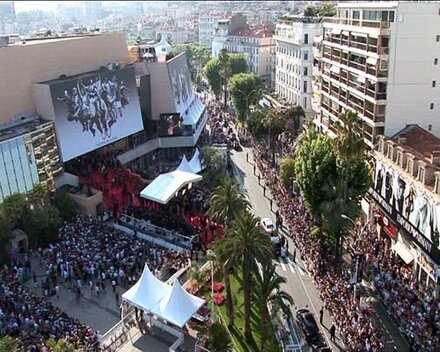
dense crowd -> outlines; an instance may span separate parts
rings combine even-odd
[[[237,149],[240,145],[233,121],[234,121],[233,115],[226,113],[222,112],[221,108],[218,104],[214,102],[210,102],[207,107],[207,111],[210,117],[208,122],[211,133],[211,143],[226,144],[229,148],[233,148]]]
[[[270,189],[286,227],[290,229],[290,234],[299,249],[307,267],[311,273],[320,291],[320,295],[329,311],[330,311],[346,345],[350,351],[382,351],[384,347],[380,331],[371,324],[372,307],[367,303],[361,306],[359,300],[354,298],[352,287],[348,284],[348,278],[342,276],[332,269],[335,265],[328,265],[335,260],[331,255],[322,252],[319,243],[311,234],[314,224],[312,219],[306,211],[299,195],[293,196],[279,183],[279,177],[276,172],[265,160],[270,160],[266,152],[255,145],[254,154],[257,165],[263,177],[263,182]],[[285,201],[290,197],[290,202]]]
[[[98,338],[96,332],[91,329],[77,320],[70,317],[49,302],[43,297],[37,296],[22,284],[22,278],[25,271],[30,270],[30,266],[23,265],[23,263],[17,262],[11,264],[10,267],[5,267],[0,270],[0,337],[7,334],[20,340],[23,346],[22,350],[28,352],[46,351],[45,343],[50,338],[59,339],[64,338],[75,346],[75,348],[82,348],[88,351],[98,351]]]

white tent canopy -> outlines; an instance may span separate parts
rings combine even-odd
[[[154,276],[149,269],[147,264],[145,264],[143,273],[135,285],[122,295],[122,300],[141,309],[145,310],[181,328],[185,325],[188,320],[196,313],[205,302],[204,300],[189,293],[182,287],[177,279],[172,286],[161,281]]]
[[[141,191],[140,196],[147,199],[163,204],[167,204],[176,194],[179,191],[186,186],[198,182],[202,180],[202,176],[192,173],[184,171],[179,170],[175,170],[168,173],[162,174],[157,177],[145,188]]]
[[[187,159],[185,155],[182,158],[182,160],[179,166],[176,170],[184,171],[187,172],[191,173],[195,173]]]
[[[143,272],[141,276],[134,286],[133,286],[122,295],[122,299],[139,308],[145,310],[150,311],[166,296],[172,291],[172,287],[156,278],[149,269],[147,264],[145,264]]]
[[[182,287],[178,280],[175,280],[171,292],[170,290],[157,306],[153,308],[152,313],[162,317],[172,324],[182,328],[186,323],[200,308],[205,302],[204,300],[189,293]]]
[[[189,163],[189,165],[194,173],[198,173],[202,171],[203,169],[200,159],[200,153],[197,147],[196,150],[192,158]]]

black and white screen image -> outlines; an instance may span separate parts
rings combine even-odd
[[[171,60],[168,64],[169,77],[170,77],[174,98],[176,105],[176,111],[183,114],[189,105],[192,101],[194,96],[191,81],[190,74],[187,63],[185,55],[181,55]]]
[[[162,136],[171,136],[182,135],[182,119],[179,114],[161,114],[160,118],[159,129],[159,135]]]
[[[143,126],[138,93],[135,79],[134,68],[125,68],[125,69],[95,72],[75,77],[71,79],[57,81],[50,86],[55,116],[56,126],[63,162],[73,158],[142,130]]]
[[[377,161],[376,164],[374,184],[375,191],[381,195],[392,208],[395,213],[402,216],[427,239],[438,248],[440,248],[439,236],[440,232],[440,205],[436,203],[425,194],[417,190],[416,186],[405,181],[392,167]]]

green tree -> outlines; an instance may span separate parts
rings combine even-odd
[[[55,195],[53,203],[58,210],[62,221],[67,221],[72,219],[76,215],[77,215],[81,208],[79,204],[77,203],[70,197],[68,192],[63,190],[58,190]]]
[[[227,230],[243,210],[250,209],[250,205],[243,192],[241,192],[230,177],[223,176],[219,185],[213,191],[210,200],[210,206],[208,210],[208,216],[209,216],[216,221],[225,224]],[[227,296],[227,300],[226,302],[228,310],[229,326],[233,326],[234,322],[234,318],[232,298],[232,293],[229,276],[234,263],[228,252],[223,250],[222,246],[214,245],[214,251],[216,255],[216,259],[222,268]]]
[[[20,345],[19,341],[10,336],[6,335],[7,336],[0,337],[0,352],[19,352],[20,350]]]
[[[218,322],[211,325],[208,329],[208,333],[207,348],[212,352],[233,352],[232,344],[232,340],[230,335],[228,331],[224,325]]]
[[[10,248],[10,243],[13,238],[12,232],[8,222],[2,219],[0,219],[0,265],[2,265],[8,262],[9,258]]]
[[[295,177],[301,191],[306,207],[316,219],[320,219],[320,207],[322,202],[327,200],[323,190],[329,182],[330,179],[334,179],[336,174],[336,159],[331,139],[327,136],[318,134],[310,127],[307,132],[302,134],[298,139],[298,145],[296,149],[295,170]]]
[[[16,227],[21,226],[21,220],[24,212],[28,207],[28,203],[27,199],[25,195],[20,193],[15,193],[5,198],[3,202],[0,206],[0,211],[1,217],[9,223],[11,229],[15,229]]]
[[[267,130],[265,125],[264,122],[265,112],[262,110],[257,110],[253,112],[252,112],[249,117],[247,121],[247,125],[248,129],[255,137],[255,138],[260,139],[265,135],[267,134]]]
[[[295,163],[294,159],[289,156],[282,158],[280,165],[280,175],[281,181],[284,187],[288,188],[292,187],[295,174]]]
[[[29,238],[30,243],[34,246],[46,246],[56,240],[59,226],[61,224],[61,220],[59,212],[55,206],[50,205],[40,208],[36,208],[25,212],[23,216],[24,228]]]
[[[253,288],[253,292],[258,302],[261,320],[261,351],[264,352],[267,350],[267,342],[269,338],[269,326],[270,320],[268,306],[269,302],[275,308],[281,308],[286,313],[290,313],[290,309],[285,302],[288,302],[291,306],[293,303],[293,298],[286,292],[280,289],[280,286],[286,282],[286,279],[280,276],[276,272],[276,268],[272,262],[268,262],[262,269],[262,275],[255,275],[255,284]]]
[[[240,212],[250,209],[250,205],[243,192],[241,192],[230,177],[223,176],[221,180],[220,185],[215,188],[214,189],[211,195],[210,202],[210,206],[208,210],[208,215],[213,219],[228,226],[239,216]]]
[[[50,348],[51,352],[80,352],[84,350],[76,349],[74,345],[69,342],[65,339],[54,340],[53,337],[46,342],[46,345]]]
[[[200,153],[201,159],[203,163],[207,170],[204,175],[205,180],[211,188],[215,187],[219,184],[222,177],[226,169],[226,160],[218,150],[210,146],[206,146],[200,149]]]
[[[251,327],[251,294],[253,282],[252,278],[258,271],[257,262],[264,263],[272,258],[271,243],[269,236],[265,235],[259,225],[259,220],[250,213],[244,210],[226,230],[224,238],[219,241],[219,245],[222,251],[229,256],[234,263],[240,263],[242,278],[241,282],[244,298],[245,332],[246,340],[250,343],[253,339]]]
[[[218,58],[212,58],[206,63],[205,68],[205,75],[207,79],[211,89],[216,98],[218,99],[222,89],[222,80],[220,74],[220,62]]]
[[[231,95],[236,112],[237,110],[237,115],[243,120],[245,119],[247,110],[252,105],[256,104],[262,96],[262,82],[260,78],[252,74],[244,73],[240,73],[233,76],[230,80],[228,85],[228,89]]]
[[[291,107],[283,114],[286,125],[286,128],[288,131],[297,132],[301,129],[302,125],[301,123],[305,116],[305,113],[302,107],[298,105],[296,105]]]
[[[229,56],[229,61],[231,76],[232,76],[239,73],[246,73],[247,71],[247,63],[246,59],[244,55],[239,53],[230,53]]]
[[[304,16],[309,17],[314,17],[318,15],[318,8],[317,8],[313,6],[308,6],[304,11]]]
[[[224,105],[223,107],[225,111],[227,107],[227,103],[228,83],[230,78],[232,74],[231,69],[230,61],[230,57],[226,49],[224,47],[220,52],[218,59],[219,61],[220,69],[219,74],[220,72],[221,83],[222,89],[223,87]]]
[[[51,201],[53,190],[49,189],[48,186],[41,184],[43,183],[39,183],[34,186],[34,188],[27,194],[28,200],[28,204],[33,206],[34,207],[43,207],[51,202]]]
[[[189,272],[189,278],[191,282],[199,287],[202,285],[203,281],[203,274],[200,268],[199,264],[198,264],[195,262],[194,261],[191,265]]]
[[[324,4],[319,7],[318,13],[320,17],[334,17],[336,14],[337,13],[336,8],[333,4],[327,3],[329,4]]]

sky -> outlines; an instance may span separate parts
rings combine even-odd
[[[57,9],[58,3],[62,3],[61,2],[55,1],[14,1],[15,9],[16,13],[27,11],[41,10],[46,11],[53,11]]]

